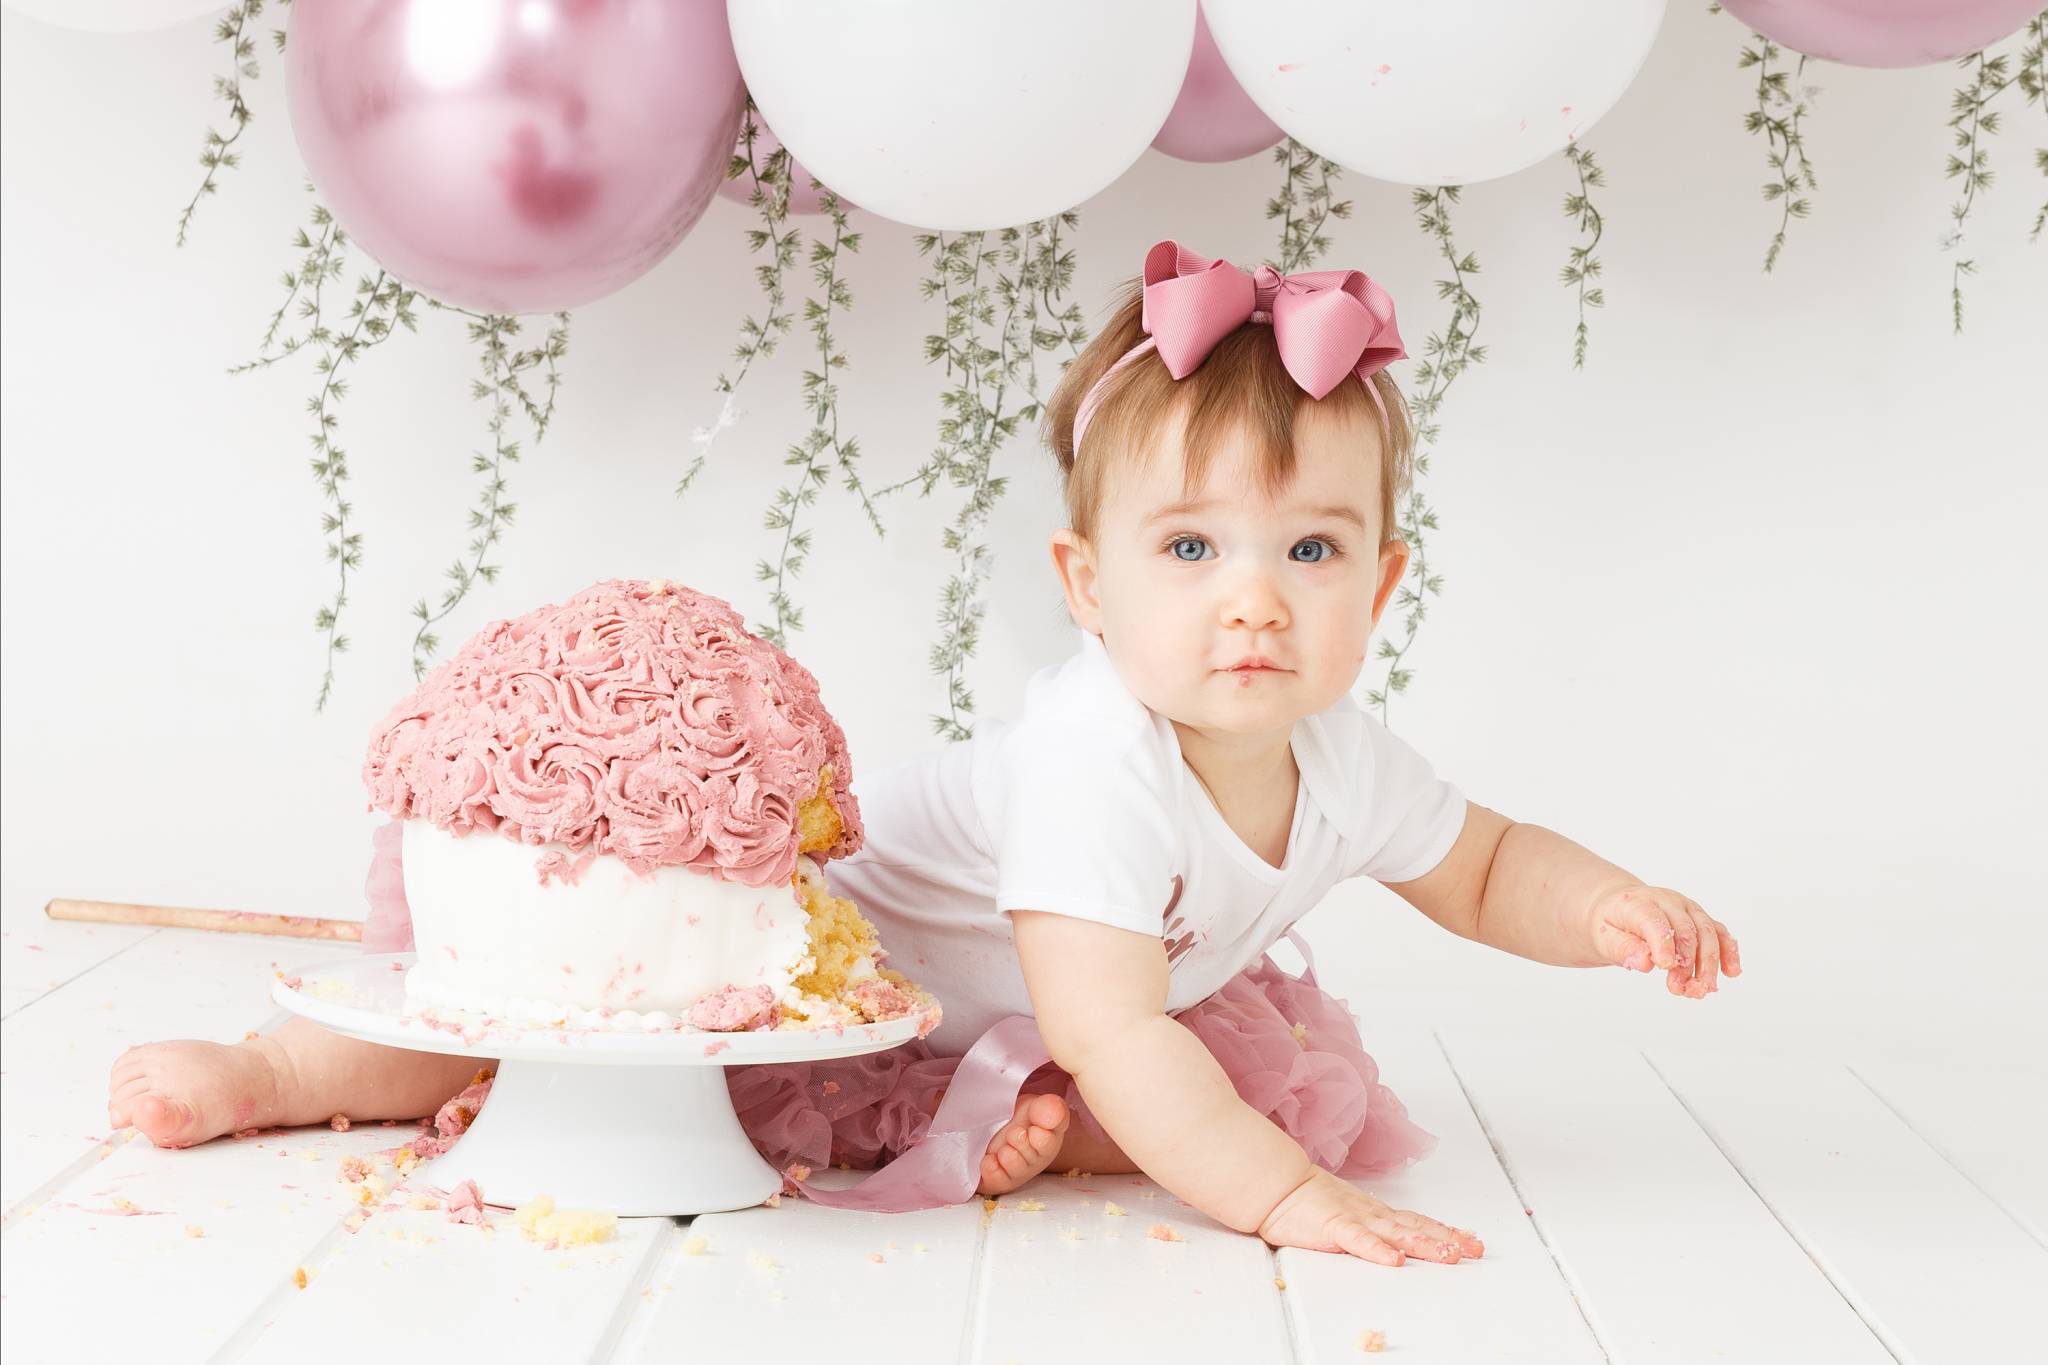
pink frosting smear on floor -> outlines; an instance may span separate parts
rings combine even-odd
[[[820,769],[830,763],[840,835],[820,860],[849,856],[864,840],[845,735],[822,705],[817,679],[790,655],[745,629],[743,617],[724,600],[661,580],[615,579],[481,630],[373,726],[362,773],[370,808],[461,835],[490,832],[514,842],[616,854],[638,873],[679,865],[753,888],[790,882],[800,850],[799,808],[817,791]],[[536,874],[574,879],[582,867],[553,852]]]

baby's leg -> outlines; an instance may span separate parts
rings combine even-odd
[[[299,1015],[274,1032],[230,1046],[191,1040],[145,1044],[126,1051],[112,1067],[108,1116],[113,1127],[135,1126],[160,1147],[183,1147],[246,1128],[324,1123],[339,1113],[353,1120],[410,1119],[429,1115],[466,1084],[478,1067],[477,1059],[380,1046],[334,1033]]]

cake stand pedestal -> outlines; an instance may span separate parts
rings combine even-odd
[[[344,1035],[388,1046],[497,1061],[496,1078],[486,1103],[464,1135],[431,1165],[434,1184],[447,1188],[472,1179],[488,1204],[511,1207],[545,1193],[563,1208],[590,1208],[625,1215],[693,1215],[755,1206],[782,1188],[782,1176],[755,1151],[735,1114],[724,1074],[725,1065],[822,1060],[881,1051],[916,1037],[918,1017],[831,1029],[711,1033],[697,1030],[649,1032],[530,1025],[441,1010],[435,1022],[406,1010],[404,979],[414,953],[367,955],[321,962],[275,979],[272,995],[278,1005]]]

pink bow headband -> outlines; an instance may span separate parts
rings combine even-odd
[[[1176,382],[1194,371],[1222,338],[1247,322],[1272,324],[1281,360],[1292,379],[1319,401],[1348,374],[1357,373],[1386,423],[1386,408],[1369,376],[1406,355],[1396,327],[1394,304],[1386,290],[1356,269],[1283,274],[1264,264],[1249,274],[1224,260],[1197,256],[1170,239],[1154,244],[1145,258],[1141,326],[1148,335],[1107,370],[1083,398],[1075,418],[1073,448],[1076,452],[1110,377],[1147,352],[1155,349]]]

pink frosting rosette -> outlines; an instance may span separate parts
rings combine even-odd
[[[643,875],[658,866],[684,866],[755,888],[791,880],[799,851],[801,806],[817,792],[820,770],[829,763],[840,835],[820,860],[851,855],[864,841],[844,734],[823,706],[817,679],[786,653],[745,629],[743,617],[725,601],[663,580],[613,580],[594,585],[562,603],[489,624],[373,727],[363,769],[369,807],[465,836],[482,830],[528,845],[556,844],[614,854]]]

